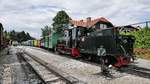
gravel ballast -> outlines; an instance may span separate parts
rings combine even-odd
[[[74,77],[79,79],[89,84],[150,84],[150,78],[146,78],[124,72],[120,73],[122,72],[113,71],[112,74],[116,74],[116,78],[111,79],[107,79],[107,78],[101,75],[101,71],[99,66],[94,65],[82,62],[77,60],[71,59],[70,58],[58,55],[48,52],[44,52],[44,51],[38,48],[37,49],[35,48],[28,47],[22,46],[18,47],[24,49],[27,53],[35,56],[41,59],[50,64],[63,71]],[[149,62],[146,61],[146,63],[149,63],[149,64],[146,64],[146,66],[150,66]],[[141,63],[139,62],[138,61],[136,65],[138,65],[138,63]],[[139,64],[139,67],[141,66],[143,66]],[[143,60],[142,62],[144,62]]]

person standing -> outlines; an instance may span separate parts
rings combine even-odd
[[[97,56],[99,57],[101,65],[100,65],[102,73],[107,74],[108,72],[108,67],[104,64],[107,63],[106,54],[106,49],[101,45],[97,50]]]

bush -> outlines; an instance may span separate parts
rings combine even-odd
[[[138,31],[130,32],[126,32],[128,33],[121,32],[121,34],[130,35],[136,36],[135,37],[136,39],[134,47],[137,48],[139,48],[150,49],[150,28],[144,28]]]

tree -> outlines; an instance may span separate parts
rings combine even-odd
[[[51,30],[52,28],[46,25],[46,26],[43,27],[45,28],[41,28],[42,32],[42,37],[44,37],[48,35],[53,31]]]
[[[17,32],[14,30],[13,30],[9,32],[5,31],[2,33],[4,33],[4,37],[9,40],[16,41],[20,42],[30,40],[34,40],[36,38],[31,37],[29,33],[27,32],[26,34],[25,31]]]
[[[4,38],[9,39],[10,39],[10,32],[8,32],[5,30],[3,34],[4,34]]]
[[[71,19],[66,12],[62,10],[63,11],[59,11],[53,19],[53,21],[54,21],[52,25],[53,25],[53,30],[57,32],[62,32],[62,31],[64,27],[64,25],[68,25],[70,19]]]
[[[5,30],[3,34],[5,38],[6,38],[8,34],[6,30]]]
[[[28,32],[26,34],[27,40],[31,40],[32,38]]]
[[[13,40],[18,40],[17,36],[17,32],[16,34],[15,30],[11,30],[13,31],[10,31],[10,39]]]
[[[21,33],[20,31],[17,35],[19,43],[20,42],[28,40],[27,39],[26,33],[23,31]]]
[[[135,48],[139,48],[150,49],[150,28],[144,27],[146,28],[142,28],[141,30],[133,32],[128,32],[123,34],[127,35],[131,35],[135,36],[136,40],[135,43],[134,47],[135,45]]]

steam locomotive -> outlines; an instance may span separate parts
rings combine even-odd
[[[130,35],[120,35],[118,29],[114,27],[112,28],[102,29],[97,31],[90,29],[75,28],[77,27],[70,29],[65,29],[64,32],[64,36],[58,39],[57,44],[55,48],[55,52],[58,52],[62,54],[69,54],[74,57],[78,57],[83,56],[81,57],[86,58],[97,61],[101,61],[98,59],[100,59],[98,55],[98,48],[99,50],[100,46],[103,46],[103,48],[106,52],[105,53],[105,57],[102,57],[106,60],[105,63],[107,65],[112,65],[116,67],[120,67],[128,64],[134,60],[133,53],[133,46],[135,41],[135,37]]]

